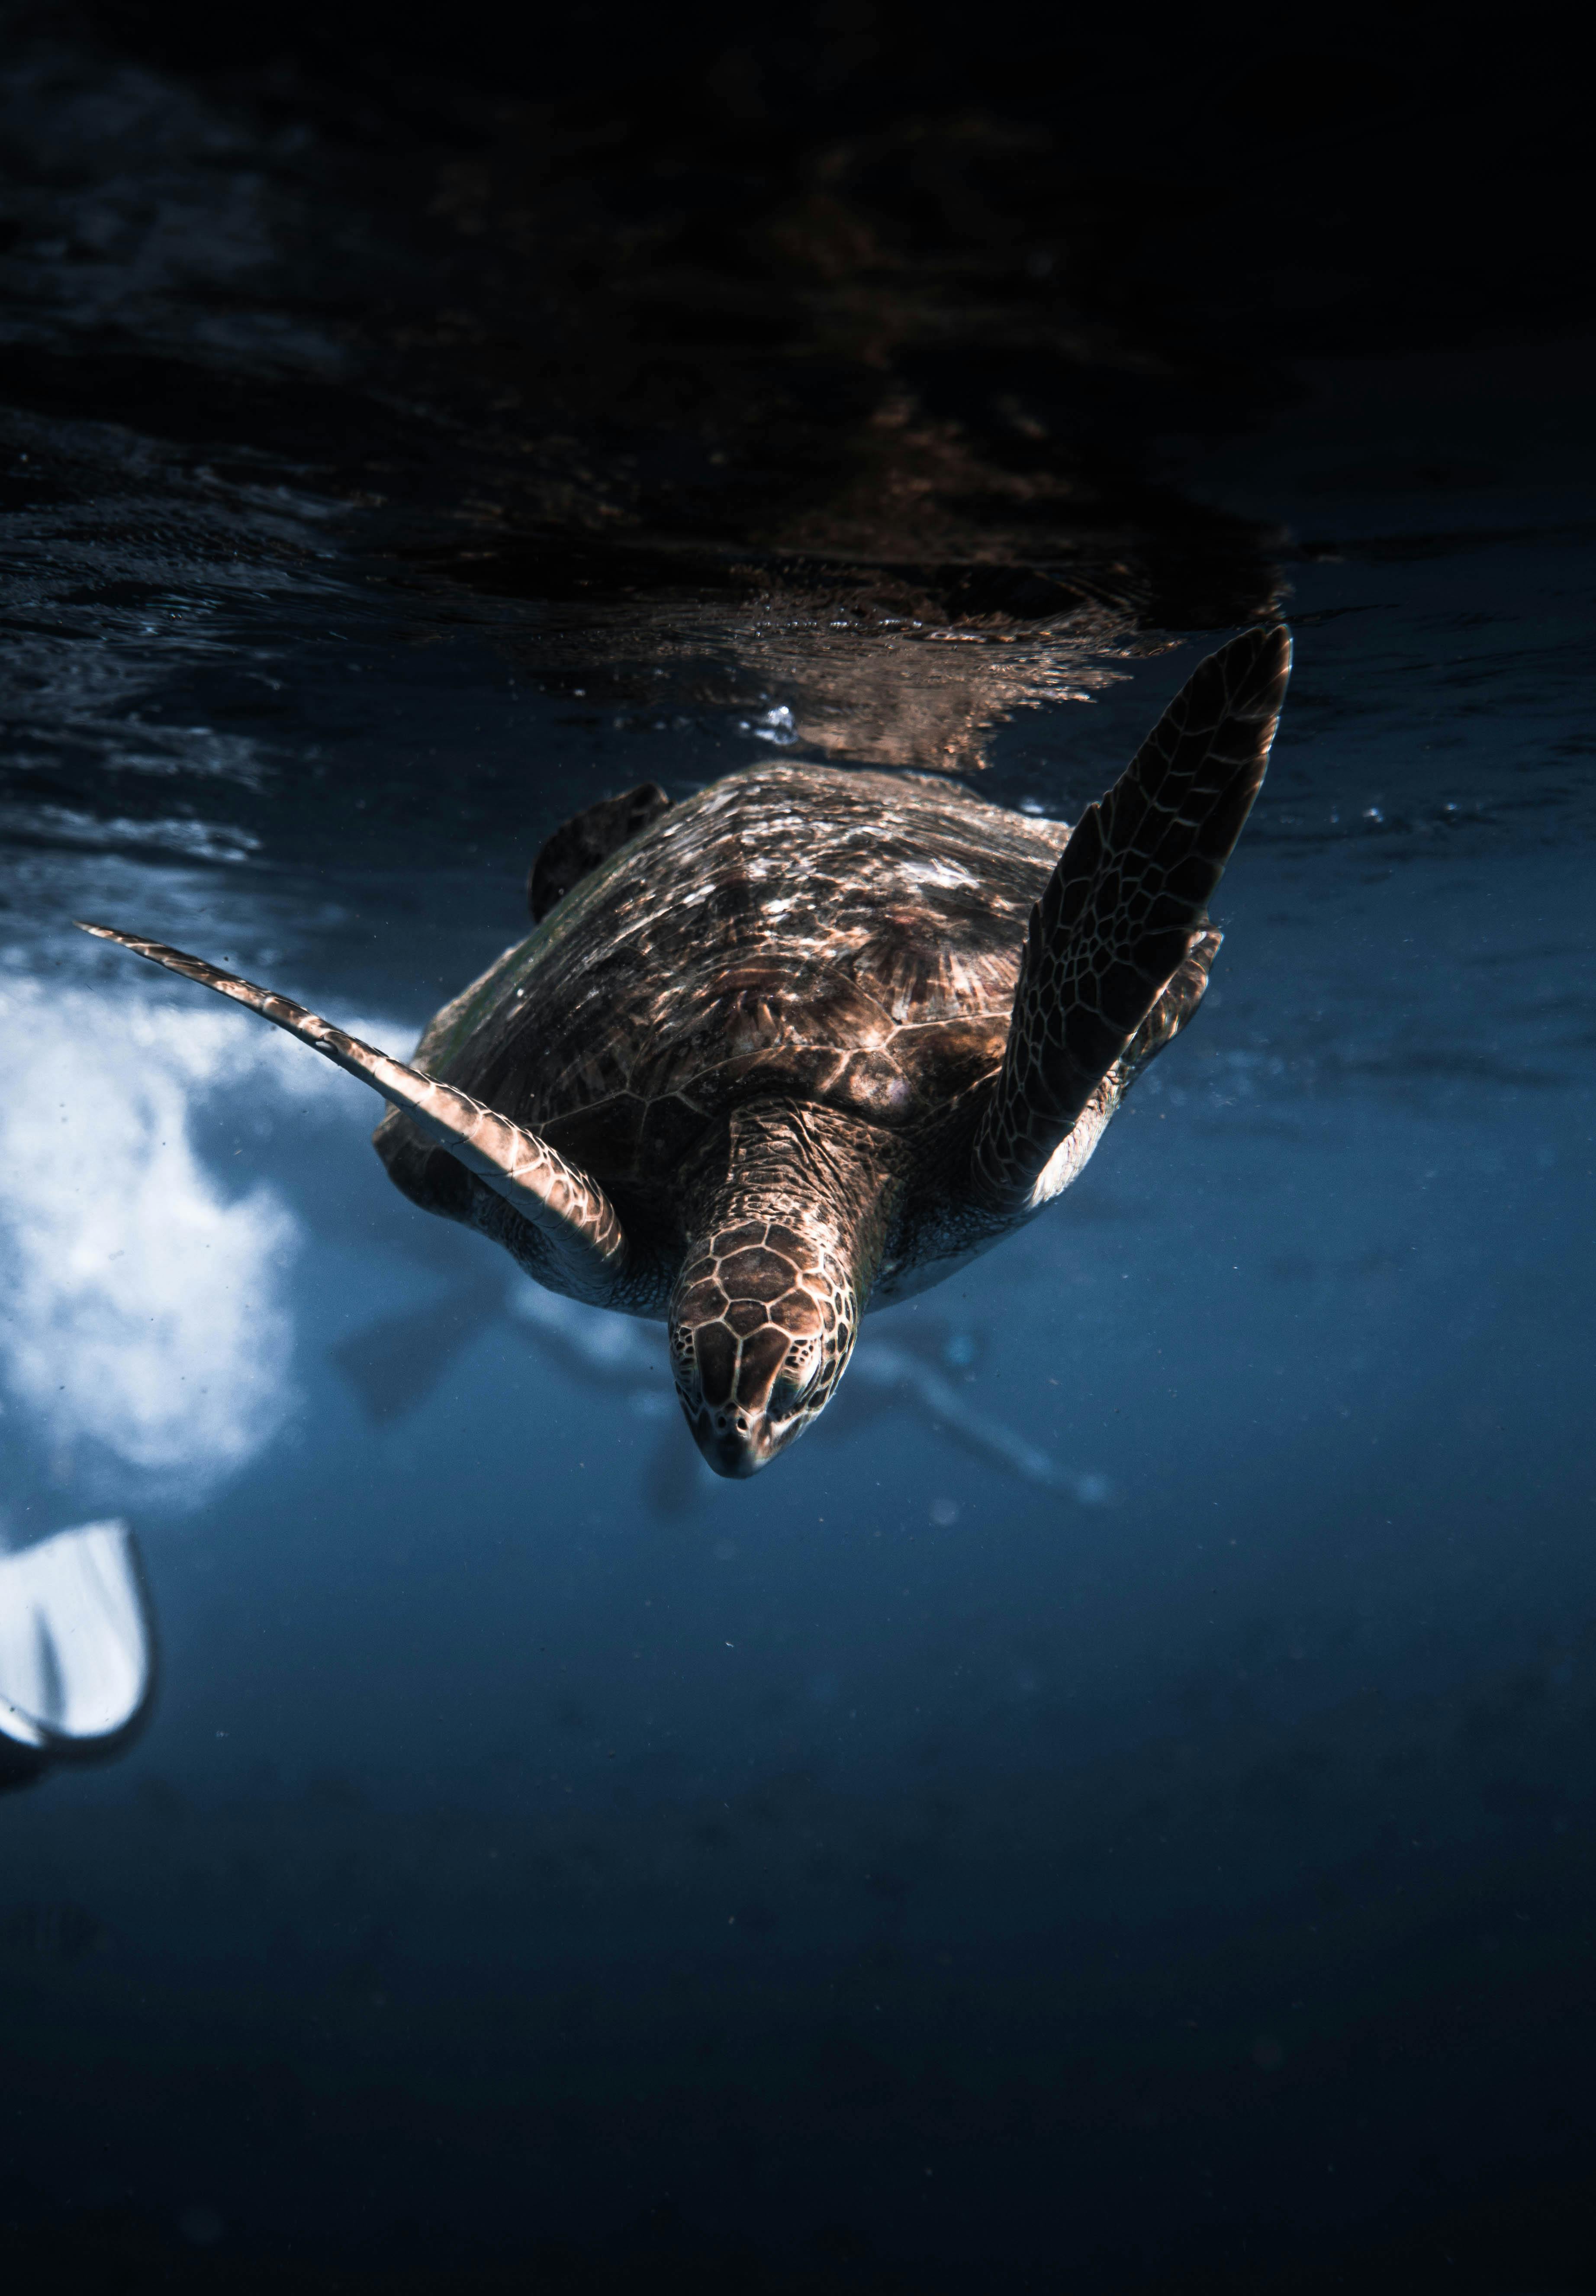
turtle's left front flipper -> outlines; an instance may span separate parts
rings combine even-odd
[[[1278,623],[1236,638],[1200,664],[1107,798],[1090,808],[1070,838],[1031,917],[1003,1066],[976,1134],[972,1178],[976,1191],[997,1211],[1019,1216],[1049,1200],[1079,1171],[1116,1103],[1126,1073],[1171,1036],[1199,1001],[1218,937],[1207,929],[1206,908],[1263,781],[1290,667],[1290,635]]]
[[[547,1142],[454,1087],[355,1038],[298,1004],[168,946],[103,925],[78,922],[86,933],[112,942],[249,1007],[375,1089],[491,1188],[537,1232],[564,1289],[599,1306],[618,1301],[626,1272],[627,1247],[619,1218],[604,1191],[586,1174],[567,1162]]]

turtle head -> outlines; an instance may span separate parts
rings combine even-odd
[[[778,1218],[745,1217],[715,1232],[689,1250],[669,1309],[671,1355],[678,1393],[699,1447],[717,1474],[738,1479],[750,1477],[799,1436],[825,1406],[849,1358],[857,1330],[858,1302],[853,1269],[843,1259],[835,1231],[785,1213]]]

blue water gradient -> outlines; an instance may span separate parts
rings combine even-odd
[[[248,607],[202,583],[164,628],[65,649],[88,802],[13,811],[0,992],[4,1530],[16,1545],[109,1511],[135,1522],[160,1633],[161,1704],[131,1754],[0,1805],[8,2177],[68,2210],[137,2203],[188,2243],[476,2261],[544,2242],[806,2259],[837,2285],[982,2286],[1073,2260],[1070,2287],[1107,2288],[1461,2215],[1484,2185],[1569,2186],[1591,2161],[1589,1916],[1596,1685],[1596,1495],[1590,1441],[1596,1006],[1590,617],[1596,519],[1579,348],[1322,365],[1273,431],[1218,448],[1169,442],[1183,485],[1279,524],[1299,663],[1274,767],[1216,906],[1227,940],[1200,1022],[1148,1075],[1080,1183],[1040,1225],[921,1300],[873,1319],[832,1418],[756,1484],[716,1486],[697,1466],[651,1328],[549,1312],[481,1242],[412,1211],[370,1153],[371,1096],[250,1020],[71,935],[70,914],[102,916],[236,964],[403,1053],[436,1004],[519,933],[528,855],[575,805],[650,776],[679,795],[764,753],[744,701],[620,710],[532,681],[537,632],[509,605],[420,632],[381,572],[336,557]],[[1110,779],[1211,637],[1107,652],[1112,681],[999,723],[982,793],[1071,816]],[[107,813],[105,790],[148,786],[179,758],[184,811]]]

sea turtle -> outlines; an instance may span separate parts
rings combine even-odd
[[[532,872],[535,930],[435,1016],[408,1066],[353,1038],[297,1004],[163,945],[100,925],[84,927],[247,1004],[379,1089],[392,1103],[373,1137],[391,1178],[414,1203],[483,1232],[553,1292],[667,1323],[675,1380],[700,1448],[723,1475],[751,1475],[814,1422],[845,1370],[863,1312],[934,1283],[1034,1216],[1079,1174],[1134,1076],[1193,1013],[1220,942],[1205,909],[1261,784],[1289,668],[1289,636],[1279,624],[1250,629],[1201,663],[1115,786],[1075,827],[1000,808],[934,778],[775,763],[737,773],[675,805],[651,787],[604,801],[555,834]]]

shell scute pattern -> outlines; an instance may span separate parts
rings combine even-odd
[[[678,806],[570,891],[536,931],[437,1017],[416,1060],[544,1136],[625,1201],[636,1191],[651,1197],[709,1126],[752,1095],[787,1092],[897,1128],[995,1068],[1002,1056],[1027,912],[1045,884],[1067,830],[986,805],[957,788],[829,768],[789,767],[749,773]]]
[[[1018,949],[1012,945],[993,954],[953,944],[929,931],[925,918],[919,912],[899,909],[870,922],[871,931],[847,961],[850,976],[880,1007],[894,1028],[949,1020],[986,1012],[1006,1027],[1018,970]],[[981,920],[971,920],[972,939]]]

